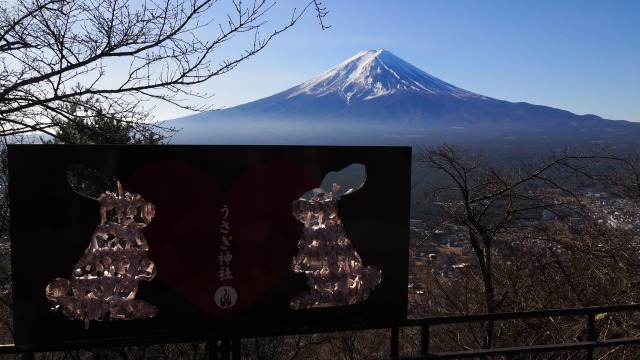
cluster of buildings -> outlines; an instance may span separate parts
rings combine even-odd
[[[601,221],[605,222],[611,226],[619,228],[634,230],[640,232],[640,204],[631,200],[622,198],[614,198],[602,193],[588,193],[587,196],[592,213]]]
[[[447,225],[444,229],[438,230],[429,229],[421,220],[413,219],[410,221],[411,237],[411,256],[410,263],[416,274],[427,272],[454,282],[462,278],[469,269],[477,265],[477,259],[471,247],[468,237],[468,230],[465,226],[452,224]],[[635,231],[638,235],[633,237],[640,247],[640,204],[631,200],[613,197],[605,193],[587,193],[584,199],[592,216],[600,223],[605,223],[613,227]],[[540,215],[538,222],[555,222],[559,218],[551,210],[543,210]],[[415,292],[423,291],[417,280],[410,279],[409,290]],[[531,240],[532,243],[520,248],[527,249],[543,246],[540,241]],[[586,223],[585,219],[575,218],[569,218],[573,225]]]

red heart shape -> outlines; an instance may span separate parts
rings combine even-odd
[[[292,214],[292,202],[309,190],[318,186],[318,181],[302,166],[290,160],[271,160],[255,164],[237,175],[225,173],[224,178],[235,178],[226,194],[221,187],[224,180],[216,180],[201,168],[189,162],[178,160],[164,160],[149,164],[139,169],[126,183],[126,190],[138,193],[155,205],[156,214],[153,220],[143,231],[149,245],[149,257],[158,269],[156,276],[189,302],[222,321],[230,321],[258,301],[286,276],[292,273],[291,260],[298,250],[297,243],[302,227]],[[232,307],[220,307],[213,298],[217,290],[227,286],[232,287],[238,295]],[[231,254],[228,266],[232,279],[220,279],[219,272],[227,267],[219,261],[219,255],[226,255]],[[228,234],[222,233],[222,221],[228,221]],[[227,247],[222,243],[222,236],[231,236]],[[222,173],[230,169],[215,169]],[[227,205],[228,215],[222,208]]]

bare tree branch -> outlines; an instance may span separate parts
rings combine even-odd
[[[263,0],[250,1],[180,0],[137,1],[129,0],[22,0],[0,4],[0,111],[1,135],[18,134],[27,131],[48,131],[52,117],[61,116],[55,109],[89,96],[99,96],[102,102],[117,113],[133,108],[139,108],[147,99],[158,99],[192,111],[210,109],[210,104],[191,104],[190,99],[208,100],[213,94],[196,92],[192,87],[231,70],[266,47],[272,39],[296,24],[307,11],[314,11],[322,29],[328,28],[323,21],[328,11],[318,0],[304,0],[301,12],[294,8],[290,19],[272,26],[270,17],[275,11],[275,1]],[[224,59],[220,57],[223,48],[245,43],[242,53]]]

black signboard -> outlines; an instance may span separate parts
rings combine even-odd
[[[330,324],[383,323],[406,318],[411,149],[407,147],[291,146],[121,146],[9,145],[12,265],[16,344],[196,333],[229,334],[249,329],[308,328]]]

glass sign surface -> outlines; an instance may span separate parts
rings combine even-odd
[[[383,323],[406,318],[407,294],[411,149],[407,147],[290,146],[131,146],[9,145],[12,259],[16,344],[195,333],[231,334],[235,331],[322,326],[340,323]]]

